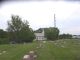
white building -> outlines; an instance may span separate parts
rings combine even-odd
[[[44,28],[43,31],[40,33],[34,33],[36,37],[36,40],[46,40],[44,32]]]

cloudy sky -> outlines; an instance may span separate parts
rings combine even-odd
[[[12,15],[19,15],[23,20],[27,20],[29,23],[30,27],[34,30],[39,29],[37,28],[52,27],[54,26],[54,12],[56,16],[56,26],[60,29],[60,33],[68,33],[77,35],[78,34],[79,36],[80,32],[80,4],[79,2],[75,2],[59,1],[38,1],[40,2],[36,1],[20,1],[16,2],[18,1],[14,1],[12,2],[4,2],[0,4],[0,29],[2,29],[6,30],[7,26],[7,21],[9,21],[11,16]]]

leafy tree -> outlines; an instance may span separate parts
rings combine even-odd
[[[16,42],[17,43],[28,42],[32,42],[34,38],[34,34],[32,29],[30,27],[29,29],[29,24],[27,20],[23,22],[21,18],[18,16],[16,16],[12,15],[11,20],[12,21],[8,21],[8,28],[7,29],[9,33],[10,40]]]
[[[54,40],[58,39],[59,31],[59,29],[54,27],[49,27],[51,28],[45,28],[45,36],[46,36],[48,40]]]

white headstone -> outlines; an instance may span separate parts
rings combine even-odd
[[[24,55],[23,60],[29,60],[30,58],[30,56],[28,55]]]
[[[3,53],[6,53],[6,51],[3,51]]]
[[[56,45],[57,45],[57,43],[53,43]]]
[[[61,47],[64,48],[63,44]]]
[[[3,54],[1,53],[0,53],[1,56]]]
[[[38,48],[40,47],[35,47]]]
[[[46,41],[43,41],[43,43],[46,43]]]
[[[30,51],[29,53],[34,53],[34,51]]]

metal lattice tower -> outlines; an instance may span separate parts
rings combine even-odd
[[[55,12],[54,15],[54,27],[56,27],[56,21]]]

